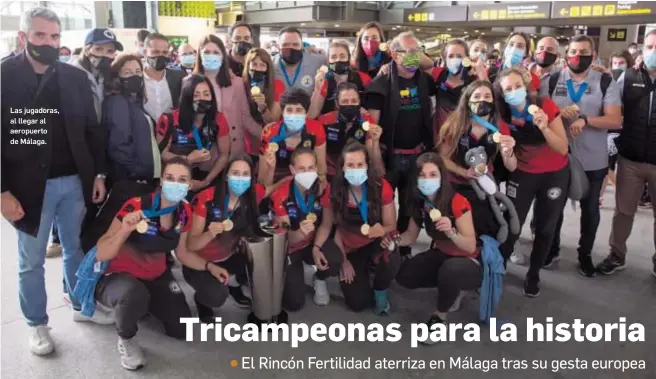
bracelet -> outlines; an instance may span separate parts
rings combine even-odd
[[[314,244],[313,247],[315,247],[321,251],[322,252],[323,252],[322,247],[316,244]]]

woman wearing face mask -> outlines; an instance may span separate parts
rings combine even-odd
[[[317,271],[314,276],[314,302],[318,305],[327,305],[330,300],[325,281],[328,277],[337,275],[341,266],[342,256],[337,249],[328,247],[335,244],[331,242],[327,242],[333,225],[333,217],[330,202],[330,189],[328,185],[321,185],[318,179],[316,154],[312,149],[300,147],[292,153],[290,168],[293,178],[284,179],[271,196],[272,208],[275,215],[274,225],[289,225],[289,255],[283,299],[283,308],[292,311],[299,311],[305,304],[304,263],[315,266]]]
[[[380,45],[385,42],[385,38],[382,27],[376,22],[369,22],[362,27],[357,35],[359,36],[356,45],[353,58],[352,65],[357,71],[366,73],[371,77],[377,76],[380,68],[388,63],[392,60],[390,56],[387,52],[380,49]]]
[[[470,42],[469,49],[469,57],[472,62],[477,63],[480,61],[483,67],[487,67],[487,60],[488,54],[487,56],[488,47],[486,41],[479,39]]]
[[[531,50],[530,51],[531,42],[530,38],[524,32],[513,32],[508,39],[505,49],[501,58],[501,68],[491,69],[489,73],[489,80],[494,83],[497,79],[498,74],[500,70],[512,68],[520,70],[521,73],[526,76],[525,81],[529,82],[531,90],[535,91],[539,91],[540,87],[540,79],[535,73],[529,72],[527,68],[523,64],[525,59],[530,56]]]
[[[206,76],[212,85],[215,95],[214,100],[217,110],[225,115],[229,128],[229,135],[231,143],[230,150],[230,157],[239,156],[246,152],[247,133],[258,136],[262,127],[251,117],[249,104],[244,86],[241,78],[231,75],[229,65],[227,61],[229,58],[222,40],[214,35],[207,35],[200,43],[193,73]]]
[[[263,185],[253,183],[253,164],[249,157],[245,155],[232,160],[215,185],[200,192],[193,200],[193,221],[188,246],[189,250],[196,251],[202,257],[227,271],[228,280],[222,280],[202,270],[191,268],[183,268],[184,279],[196,290],[195,299],[200,319],[207,323],[214,323],[213,308],[221,307],[230,293],[239,307],[249,307],[251,302],[242,292],[241,286],[246,280],[246,262],[244,254],[235,254],[239,239],[254,234],[255,228],[259,227],[258,216],[258,204],[268,195]]]
[[[496,236],[499,226],[491,209],[487,199],[480,200],[470,184],[470,180],[475,179],[483,175],[474,168],[466,161],[465,156],[469,150],[482,146],[487,156],[487,168],[488,172],[494,173],[494,163],[500,152],[503,164],[508,171],[514,171],[517,166],[517,159],[514,152],[515,140],[510,134],[510,130],[508,126],[500,117],[495,105],[492,84],[487,81],[476,81],[465,88],[457,107],[442,126],[439,138],[439,152],[449,173],[447,180],[451,182],[456,191],[464,195],[474,209],[476,228],[477,234]]]
[[[226,166],[228,161],[231,144],[228,134],[228,124],[223,113],[217,110],[213,88],[207,77],[195,74],[187,77],[184,81],[180,99],[180,108],[164,114],[160,118],[157,125],[157,134],[159,143],[162,148],[162,158],[165,163],[175,157],[184,157],[193,167],[192,181],[190,191],[197,192],[210,185]]]
[[[59,49],[59,61],[63,63],[67,63],[70,61],[71,55],[71,51],[69,48],[65,46],[61,46]]]
[[[407,231],[401,234],[399,245],[410,246],[416,243],[421,229],[425,227],[426,232],[432,241],[430,249],[404,261],[396,277],[397,282],[404,287],[411,289],[424,288],[438,288],[436,311],[432,314],[427,322],[429,329],[432,325],[446,322],[448,313],[459,309],[459,296],[461,291],[478,289],[482,280],[482,271],[478,246],[472,213],[472,208],[466,198],[452,189],[446,177],[447,170],[440,156],[432,151],[421,155],[416,162],[418,175],[417,184],[407,204],[412,215]],[[388,248],[392,240],[387,236],[381,243],[383,248]]]
[[[630,54],[626,50],[621,52],[613,54],[610,59],[610,64],[609,64],[611,71],[614,80],[616,80],[620,77],[622,73],[626,71],[627,68],[633,67],[633,60]]]
[[[327,145],[326,150],[327,173],[328,181],[332,183],[337,167],[337,162],[345,145],[348,141],[353,140],[365,145],[372,160],[372,166],[382,172],[384,167],[381,154],[380,139],[382,132],[382,128],[374,122],[369,114],[364,114],[361,110],[360,94],[357,87],[354,83],[345,82],[338,85],[336,89],[335,101],[337,109],[331,112],[321,115],[318,120],[325,128]]]
[[[375,266],[373,284],[374,312],[378,315],[386,315],[390,313],[390,305],[387,291],[398,270],[401,259],[397,249],[382,249],[381,238],[388,236],[395,240],[399,239],[396,229],[396,208],[394,202],[394,193],[389,183],[383,178],[378,176],[375,170],[369,170],[370,160],[364,146],[356,142],[350,142],[345,147],[340,158],[338,170],[331,187],[331,201],[335,222],[337,226],[334,241],[344,258],[340,272],[340,281],[346,304],[351,310],[359,312],[372,306],[372,289],[369,273],[372,262]]]
[[[496,100],[502,120],[509,124],[512,136],[516,141],[517,169],[509,174],[506,193],[513,202],[519,217],[521,227],[534,200],[535,204],[534,213],[536,228],[529,268],[524,287],[524,294],[529,297],[536,297],[540,294],[539,283],[539,272],[543,265],[551,246],[556,226],[566,201],[569,184],[568,149],[567,137],[556,104],[548,97],[538,98],[534,92],[527,92],[528,82],[524,80],[522,72],[511,68],[500,73],[494,88]],[[512,252],[517,236],[510,236],[500,248],[506,260]]]
[[[311,118],[316,118],[320,115],[328,113],[335,109],[335,95],[337,86],[342,83],[353,83],[361,94],[365,92],[364,91],[371,81],[371,77],[363,72],[351,70],[349,65],[350,59],[350,52],[348,43],[345,41],[334,41],[330,46],[328,52],[328,72],[318,71],[315,80],[315,89],[312,95],[310,109],[307,115]]]
[[[250,108],[250,115],[255,122],[260,126],[260,132],[255,134],[248,133],[247,143],[247,152],[253,157],[257,158],[256,155],[260,147],[261,127],[269,123],[279,121],[281,117],[280,98],[285,90],[284,82],[274,77],[273,63],[268,53],[263,49],[257,48],[253,48],[245,56],[243,77],[244,85],[249,102]]]
[[[189,204],[184,200],[191,180],[191,169],[185,159],[177,158],[167,163],[162,173],[162,189],[146,195],[129,199],[117,214],[109,229],[97,242],[96,258],[98,262],[108,262],[107,268],[95,288],[95,299],[106,307],[112,308],[116,319],[116,328],[119,336],[118,347],[121,358],[121,365],[128,370],[135,370],[145,365],[146,361],[143,353],[134,338],[138,329],[138,322],[149,313],[161,322],[167,335],[179,339],[185,338],[185,325],[179,322],[181,317],[191,317],[191,313],[181,289],[166,263],[166,255],[173,250],[184,266],[200,271],[206,271],[219,281],[226,281],[229,275],[225,270],[187,249],[187,236],[191,226],[192,213]]]
[[[262,184],[268,186],[277,182],[289,175],[289,168],[291,153],[298,147],[306,147],[314,150],[318,157],[317,170],[323,183],[326,179],[326,134],[322,125],[315,120],[307,118],[307,112],[310,102],[310,97],[306,92],[300,89],[290,89],[283,94],[280,100],[283,116],[283,120],[266,126],[262,132],[262,136],[258,169],[258,181]]]

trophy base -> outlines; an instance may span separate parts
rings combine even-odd
[[[247,318],[247,322],[254,324],[260,327],[264,324],[286,324],[288,321],[288,315],[286,311],[282,310],[281,313],[275,316],[270,319],[265,320],[259,319],[252,311]]]

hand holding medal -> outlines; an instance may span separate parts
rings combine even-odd
[[[225,231],[223,222],[211,222],[209,226],[208,227],[208,231],[213,235],[211,236],[215,237],[220,234],[221,234]]]

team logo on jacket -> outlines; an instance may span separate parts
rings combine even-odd
[[[303,147],[308,147],[308,148],[312,146],[312,142],[310,140],[306,140],[305,142],[304,140]]]
[[[169,284],[169,288],[172,293],[177,294],[182,293],[182,290],[178,283],[175,281],[171,281]]]
[[[357,139],[361,139],[363,137],[364,133],[362,129],[358,129],[355,134],[355,136]]]
[[[302,78],[301,82],[305,87],[309,87],[313,85],[313,78],[309,75],[307,75]]]
[[[561,195],[562,191],[561,189],[557,187],[552,187],[554,188],[549,189],[547,193],[547,196],[550,198],[548,199],[554,200],[558,199]]]

